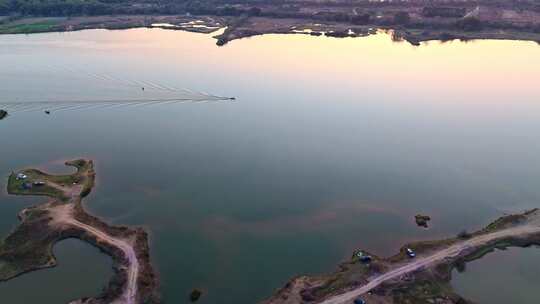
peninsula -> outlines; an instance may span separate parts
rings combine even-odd
[[[87,213],[83,206],[82,199],[89,194],[94,186],[95,174],[92,161],[81,159],[65,163],[78,169],[72,175],[50,175],[35,169],[27,169],[10,175],[7,188],[8,194],[46,196],[50,198],[47,202],[31,207],[23,209],[18,216],[21,222],[0,244],[0,281],[6,281],[28,272],[55,266],[57,262],[53,253],[53,248],[56,243],[67,238],[76,238],[91,244],[110,256],[113,261],[114,274],[108,285],[101,294],[91,298],[84,298],[72,301],[71,304],[98,304],[113,303],[124,304],[147,303],[158,303],[157,282],[150,260],[147,234],[143,229],[120,226],[112,226]]]
[[[344,304],[356,303],[399,304],[407,303],[422,304],[434,303],[447,304],[461,304],[474,303],[456,294],[450,284],[452,269],[462,269],[466,263],[479,258],[498,248],[502,249],[513,246],[525,247],[533,245],[540,245],[540,210],[535,209],[521,214],[504,216],[495,221],[482,230],[472,233],[461,232],[457,237],[442,240],[414,243],[403,246],[399,253],[389,258],[383,258],[372,255],[365,251],[356,251],[350,260],[340,265],[339,270],[332,274],[317,276],[301,276],[291,280],[271,298],[262,303],[266,304],[297,304],[301,303]]]

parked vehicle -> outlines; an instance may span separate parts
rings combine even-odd
[[[406,253],[410,258],[414,258],[416,257],[416,253],[410,248],[406,248]]]
[[[354,300],[354,304],[366,304],[366,301],[360,298],[358,298]]]

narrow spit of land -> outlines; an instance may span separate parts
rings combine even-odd
[[[116,303],[120,304],[153,303],[160,302],[156,292],[157,281],[150,263],[147,233],[143,229],[137,228],[111,226],[88,214],[83,208],[82,198],[89,194],[94,185],[95,174],[92,161],[78,160],[65,163],[78,169],[73,175],[49,175],[38,170],[30,169],[10,174],[8,185],[8,193],[18,195],[43,195],[51,198],[48,202],[22,210],[19,215],[21,223],[0,245],[0,281],[5,281],[27,272],[55,266],[56,262],[52,249],[55,243],[67,238],[78,238],[95,246],[111,256],[114,262],[114,275],[106,289],[99,296],[71,301],[75,304],[93,304]]]
[[[479,258],[497,248],[516,246],[524,247],[540,243],[540,211],[536,209],[521,214],[502,217],[482,230],[471,234],[463,233],[456,238],[411,244],[403,247],[400,254],[387,259],[383,259],[373,256],[373,263],[362,263],[358,257],[358,252],[354,254],[352,260],[341,265],[341,270],[331,275],[316,277],[303,277],[295,278],[265,303],[269,304],[300,303],[345,304],[353,303],[357,298],[372,303],[412,303],[419,304],[423,303],[460,304],[473,303],[455,294],[449,283],[452,269],[462,267],[465,263]],[[418,256],[411,258],[406,255],[406,248],[412,248]]]

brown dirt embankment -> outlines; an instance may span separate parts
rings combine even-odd
[[[23,170],[24,179],[14,173],[10,177],[8,183],[8,193],[18,195],[39,195],[51,197],[48,202],[24,209],[19,214],[20,224],[0,244],[0,281],[5,281],[28,272],[55,266],[56,262],[52,249],[57,242],[69,238],[76,238],[90,243],[112,258],[114,274],[108,285],[101,294],[94,297],[76,300],[71,303],[86,303],[90,304],[121,303],[131,304],[140,303],[159,303],[157,291],[157,278],[151,265],[148,242],[148,235],[143,229],[123,226],[112,226],[86,212],[82,203],[82,198],[90,193],[94,185],[95,174],[92,161],[79,160],[65,163],[77,167],[77,172],[70,175],[50,175],[34,169]]]

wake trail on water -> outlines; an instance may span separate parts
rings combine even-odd
[[[127,107],[143,107],[160,105],[171,104],[214,102],[226,101],[227,100],[207,99],[186,99],[174,98],[172,99],[157,99],[121,100],[93,101],[61,101],[57,102],[53,101],[42,102],[44,101],[32,102],[4,103],[0,104],[0,109],[4,109],[10,114],[30,112],[41,111],[56,112],[95,109],[120,108]],[[24,107],[19,106],[24,105]]]
[[[114,84],[127,87],[147,90],[151,90],[167,92],[175,92],[189,94],[196,98],[228,98],[225,97],[184,88],[177,88],[173,86],[162,83],[158,83],[150,80],[138,79],[121,78],[105,73],[97,73],[71,67],[63,66],[58,67],[75,75],[85,75],[91,78],[110,84]],[[52,70],[57,67],[51,66]]]
[[[234,100],[234,98],[220,96],[204,92],[192,90],[187,88],[181,88],[153,81],[140,79],[133,79],[106,74],[75,67],[58,65],[46,65],[45,76],[50,73],[52,77],[68,73],[70,76],[69,80],[82,81],[87,85],[81,89],[95,91],[99,94],[116,95],[124,95],[126,98],[112,97],[80,99],[69,97],[61,98],[62,92],[53,92],[56,97],[35,99],[18,97],[16,101],[0,103],[0,109],[7,111],[11,114],[38,111],[44,111],[48,114],[53,112],[74,111],[80,110],[133,107],[141,107],[187,103],[199,103],[229,101]],[[114,91],[106,91],[100,92],[98,88],[94,89],[90,86],[98,81]],[[70,83],[65,80],[68,93],[73,94],[78,93],[73,91],[73,87],[69,87]],[[29,72],[36,67],[28,67]],[[126,87],[129,91],[126,97]]]

